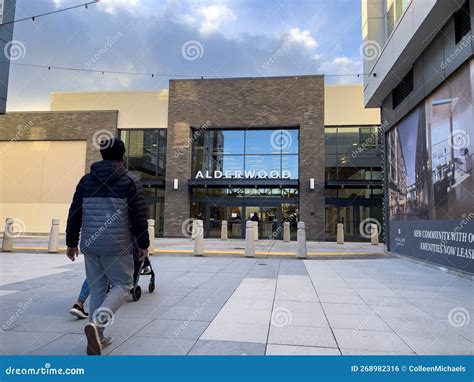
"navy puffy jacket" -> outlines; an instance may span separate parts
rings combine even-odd
[[[94,255],[111,255],[116,256],[127,253],[131,253],[133,249],[133,241],[135,240],[139,248],[145,249],[149,247],[149,240],[147,222],[146,204],[142,186],[137,178],[132,174],[119,162],[110,160],[103,160],[92,164],[91,172],[82,177],[76,189],[69,212],[66,231],[66,243],[68,247],[77,247],[80,239],[80,248],[82,253]]]

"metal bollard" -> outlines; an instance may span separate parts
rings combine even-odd
[[[11,252],[13,249],[14,228],[13,223],[14,225],[14,219],[10,218],[6,218],[4,231],[2,243],[2,251],[5,252]]]
[[[149,255],[153,255],[155,248],[155,220],[153,219],[149,219],[147,220],[148,224],[148,232],[150,243],[148,250]]]
[[[379,240],[378,225],[373,223],[371,225],[371,244],[373,245],[377,245],[379,244]]]
[[[259,234],[258,230],[259,226],[258,228],[258,222],[254,221],[253,222],[252,221],[253,225],[254,240],[257,241],[258,239]]]
[[[204,247],[203,226],[203,220],[194,220],[193,224],[194,230],[194,256],[203,256],[204,254]]]
[[[284,222],[283,227],[283,241],[286,242],[290,242],[290,223],[288,222]]]
[[[59,244],[59,229],[60,219],[52,219],[52,223],[50,231],[50,235],[48,245],[48,252],[51,253],[56,253],[58,252]]]
[[[337,226],[337,244],[344,244],[344,227],[343,223],[338,223]]]
[[[228,238],[228,224],[226,220],[223,220],[221,223],[221,240],[227,240]]]
[[[307,256],[306,235],[305,223],[303,222],[298,222],[297,237],[297,258],[306,258]]]
[[[254,225],[252,221],[247,221],[246,223],[245,240],[245,257],[254,257],[255,255],[255,248],[254,229]]]

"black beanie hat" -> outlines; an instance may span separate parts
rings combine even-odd
[[[119,161],[123,160],[126,149],[123,141],[117,138],[112,138],[110,139],[105,139],[101,140],[100,145],[100,151],[101,155],[104,160],[112,160]]]

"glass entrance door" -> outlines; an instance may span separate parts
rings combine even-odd
[[[246,222],[249,220],[258,222],[259,238],[262,239],[275,239],[279,237],[278,225],[279,219],[279,209],[275,206],[268,206],[270,207],[262,206],[263,207],[255,206],[246,206],[245,209]]]

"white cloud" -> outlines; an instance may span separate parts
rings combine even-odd
[[[302,30],[302,31],[298,28],[293,28],[288,31],[288,33],[286,37],[287,41],[304,46],[306,48],[310,49],[317,48],[318,44],[316,40],[311,36],[310,31],[306,30]]]
[[[359,60],[354,60],[348,57],[343,56],[339,56],[327,61],[322,62],[320,67],[320,71],[325,74],[331,75],[338,74],[355,74],[362,73],[362,62]],[[356,82],[360,82],[361,79],[356,76],[348,76],[346,77],[343,76],[336,78],[334,82],[341,83]]]
[[[206,34],[210,34],[218,31],[222,24],[235,20],[236,17],[232,10],[226,6],[222,5],[211,5],[200,7],[194,10],[192,14],[188,14],[184,16],[184,21],[189,24],[197,27],[200,33]]]
[[[101,0],[98,4],[93,5],[104,12],[112,15],[116,15],[120,11],[124,10],[125,11],[133,12],[140,4],[141,0]],[[53,0],[57,8],[69,5],[68,4],[67,0]]]

